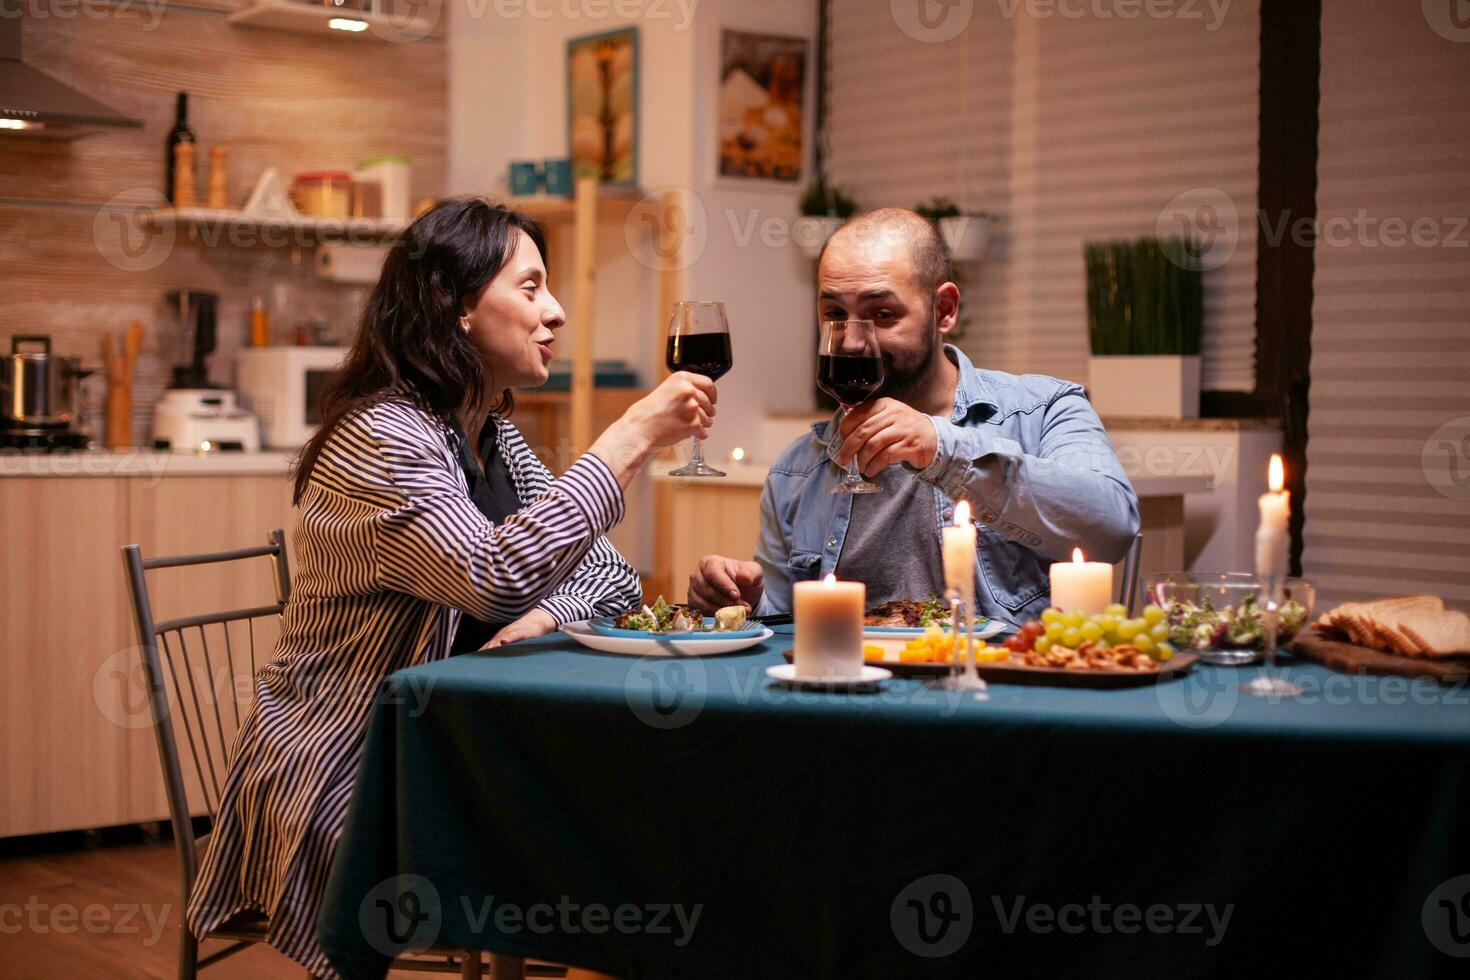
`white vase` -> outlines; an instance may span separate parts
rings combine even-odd
[[[940,232],[949,248],[953,259],[957,261],[975,261],[983,258],[988,250],[992,235],[994,221],[990,216],[970,215],[939,218]]]
[[[1087,394],[1094,408],[1101,416],[1165,419],[1197,418],[1199,414],[1201,369],[1199,355],[1090,356]]]
[[[802,216],[792,225],[792,240],[808,258],[817,258],[827,240],[847,219],[833,216]]]

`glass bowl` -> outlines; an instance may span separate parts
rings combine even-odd
[[[1260,578],[1250,573],[1224,572],[1220,573],[1172,573],[1148,577],[1147,591],[1150,601],[1164,610],[1165,620],[1171,627],[1170,641],[1178,650],[1193,652],[1205,662],[1223,665],[1240,665],[1255,662],[1264,649],[1266,637],[1258,619],[1265,611],[1264,586]],[[1287,578],[1284,587],[1284,599],[1277,628],[1277,649],[1284,648],[1312,618],[1316,589],[1304,579]]]

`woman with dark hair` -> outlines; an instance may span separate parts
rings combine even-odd
[[[633,608],[641,597],[638,575],[602,537],[624,514],[623,491],[653,451],[704,432],[715,412],[713,384],[703,377],[678,372],[630,409],[555,481],[506,418],[512,388],[544,384],[564,312],[548,288],[543,235],[531,219],[479,198],[443,201],[411,224],[390,251],[345,364],[323,396],[323,424],[296,464],[294,501],[300,512],[293,542],[297,567],[274,660],[255,677],[255,700],[237,735],[213,833],[190,897],[187,925],[200,937],[241,912],[266,915],[269,942],[319,976],[332,971],[315,938],[318,907],[355,778],[368,716],[381,680],[393,671],[457,652],[542,635],[566,622]]]

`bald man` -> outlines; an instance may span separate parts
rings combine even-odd
[[[891,600],[944,594],[940,527],[952,521],[955,502],[968,500],[979,533],[975,575],[977,613],[1017,623],[1036,616],[1049,602],[1048,565],[1081,547],[1090,559],[1112,562],[1122,559],[1139,529],[1137,499],[1081,386],[1051,377],[982,370],[944,339],[957,323],[961,292],[949,278],[949,250],[931,223],[909,210],[883,209],[854,217],[829,239],[818,264],[819,320],[866,319],[875,322],[886,376],[879,394],[845,416],[821,423],[787,447],[773,464],[763,490],[760,533],[753,561],[706,555],[690,578],[689,600],[708,609],[740,603],[762,615],[791,611],[791,583],[828,574],[867,583],[869,607]],[[829,493],[853,458],[881,492],[862,495]]]

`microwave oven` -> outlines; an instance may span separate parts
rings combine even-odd
[[[297,450],[311,439],[320,423],[321,396],[326,383],[335,375],[345,359],[348,349],[343,347],[299,346],[243,348],[237,356],[237,389],[244,406],[259,418],[263,445],[273,449]]]

